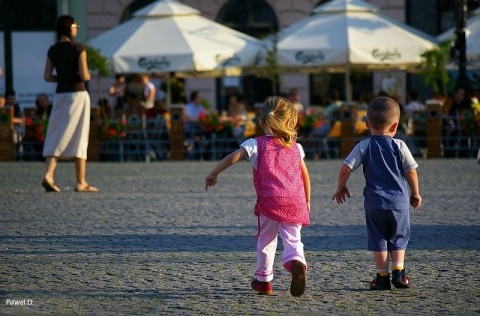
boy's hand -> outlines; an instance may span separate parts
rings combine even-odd
[[[420,207],[422,203],[422,199],[420,195],[418,194],[414,195],[411,195],[410,198],[410,205],[413,206],[414,209],[416,209]]]
[[[217,176],[210,174],[205,178],[205,190],[207,191],[209,186],[214,186],[217,182]]]
[[[346,201],[346,197],[350,198],[350,194],[348,189],[345,185],[344,187],[338,187],[336,192],[335,193],[332,198],[332,200],[336,200],[337,204],[341,204]]]

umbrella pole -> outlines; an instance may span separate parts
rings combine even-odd
[[[171,77],[169,72],[167,72],[166,75],[166,89],[167,87],[166,95],[166,103],[168,111],[172,110],[171,109],[172,98],[171,93]]]
[[[351,100],[352,102],[352,88],[350,80],[350,68],[347,66],[345,69],[345,93],[346,101],[350,102]]]

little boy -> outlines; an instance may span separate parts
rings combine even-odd
[[[405,252],[409,240],[410,232],[409,203],[416,209],[421,206],[422,200],[420,195],[416,169],[418,165],[404,142],[393,138],[396,133],[400,117],[400,107],[393,99],[386,97],[379,97],[372,101],[368,107],[366,124],[372,135],[369,139],[360,142],[345,159],[339,173],[337,189],[332,199],[339,204],[343,203],[350,194],[346,184],[352,171],[356,169],[363,163],[363,171],[366,182],[363,195],[367,229],[368,249],[373,251],[377,270],[376,278],[370,283],[370,290],[387,290],[391,289],[389,269],[389,252],[392,259],[392,284],[397,288],[410,288],[410,280],[405,274],[404,264]],[[410,197],[408,192],[407,183],[410,188]]]

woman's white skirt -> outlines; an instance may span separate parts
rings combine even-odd
[[[70,158],[74,157],[83,159],[87,159],[87,152],[89,136],[90,122],[90,97],[87,91],[79,91],[81,92],[63,93],[59,93],[55,94],[52,110],[49,120],[48,127],[43,152],[43,157],[55,157]]]

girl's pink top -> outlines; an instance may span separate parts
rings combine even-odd
[[[257,202],[255,206],[255,213],[258,217],[261,214],[275,221],[301,224],[305,226],[310,224],[309,213],[307,208],[304,185],[302,178],[301,163],[302,159],[298,147],[295,142],[291,147],[283,147],[275,137],[264,136],[256,137],[258,152],[258,164],[257,169],[253,168],[253,178],[257,196]]]

